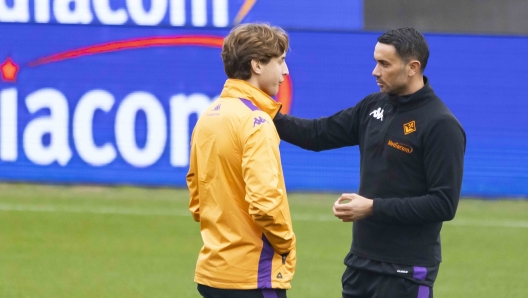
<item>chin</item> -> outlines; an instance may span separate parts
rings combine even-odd
[[[269,90],[269,93],[268,90],[264,92],[267,94],[272,97],[277,95],[278,93],[278,88],[274,90]]]
[[[393,94],[395,93],[395,89],[394,88],[390,88],[384,87],[386,88],[380,88],[380,92],[389,94]]]

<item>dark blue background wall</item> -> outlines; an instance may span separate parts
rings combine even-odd
[[[229,32],[225,29],[185,29],[59,25],[0,24],[0,65],[9,57],[20,67],[16,82],[1,81],[0,91],[17,90],[17,158],[0,160],[0,179],[10,181],[58,182],[185,186],[186,164],[171,164],[172,129],[192,129],[196,116],[190,115],[190,127],[171,127],[182,119],[171,119],[170,100],[177,95],[189,97],[193,94],[200,94],[211,100],[219,94],[225,80],[218,46],[173,45],[138,48],[83,56],[35,66],[37,59],[62,52],[109,43],[145,38],[200,36],[220,39]],[[425,72],[432,86],[461,122],[467,133],[467,147],[463,194],[492,197],[505,196],[528,196],[528,102],[526,93],[528,58],[528,38],[515,37],[463,36],[427,34],[432,56]],[[290,31],[291,47],[287,60],[290,69],[293,91],[291,114],[309,118],[327,116],[355,104],[377,88],[371,73],[374,66],[373,51],[378,33],[322,32]],[[359,159],[357,148],[347,148],[319,153],[307,152],[284,143],[280,146],[288,190],[333,191],[354,191],[358,189]],[[155,97],[167,119],[164,127],[158,128],[167,132],[165,143],[159,145],[161,152],[150,156],[155,160],[140,168],[124,156],[117,143],[115,118],[124,99],[134,92],[145,92]],[[27,106],[27,96],[51,87],[62,94],[67,101],[68,118],[60,120],[66,122],[67,146],[73,155],[64,162],[54,161],[42,164],[29,157],[23,140],[28,126],[37,119],[50,117],[49,108],[30,113]],[[109,111],[95,111],[93,126],[93,138],[97,146],[110,145],[116,150],[116,156],[104,165],[93,165],[81,157],[73,136],[73,116],[81,97],[92,90],[104,90],[113,96],[115,102]],[[142,110],[136,114],[134,131],[137,150],[141,152],[148,140],[150,121]],[[33,141],[47,147],[57,133],[49,133]],[[2,92],[4,100],[9,101],[7,94]]]
[[[528,109],[528,98],[525,91],[525,86],[528,79],[528,38],[515,37],[464,36],[427,34],[431,55],[425,74],[430,78],[431,84],[437,93],[451,109],[465,128],[467,136],[466,164],[462,193],[466,195],[495,196],[528,196],[528,118],[525,114]],[[374,66],[372,55],[378,34],[365,33],[343,34],[306,34],[292,35],[291,71],[296,87],[292,111],[294,115],[311,118],[330,115],[340,109],[353,105],[371,92],[378,91],[371,73]],[[358,186],[358,175],[359,157],[357,148],[348,148],[322,153],[305,153],[288,145],[283,145],[284,154],[290,154],[306,162],[284,158],[284,165],[291,187],[296,189],[355,190]]]

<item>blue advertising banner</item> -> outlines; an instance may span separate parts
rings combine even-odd
[[[0,24],[0,69],[0,179],[4,181],[25,181],[63,183],[129,184],[185,187],[185,177],[188,167],[190,133],[198,116],[219,94],[226,79],[220,57],[220,46],[229,29],[199,29],[91,26],[53,26]],[[432,86],[461,122],[467,132],[467,144],[463,194],[483,196],[528,196],[528,118],[523,114],[528,108],[522,85],[527,79],[525,68],[527,63],[528,39],[517,37],[426,35],[432,52],[426,71]],[[371,73],[374,66],[373,53],[378,33],[341,33],[290,31],[291,45],[287,60],[290,71],[289,79],[277,97],[285,106],[284,110],[296,116],[307,118],[327,116],[355,104],[369,94],[378,90]],[[305,151],[283,142],[281,146],[281,154],[288,190],[331,191],[356,191],[359,184],[359,149],[352,147],[318,153]]]
[[[243,22],[267,22],[287,28],[298,28],[324,30],[363,30],[363,0],[326,1],[280,0],[105,0],[0,0],[0,22],[32,23],[43,24],[69,24],[127,26],[228,27]]]

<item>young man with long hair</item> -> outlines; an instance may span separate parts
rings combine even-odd
[[[264,24],[244,24],[234,28],[224,40],[221,56],[228,79],[220,96],[200,117],[194,129],[191,144],[190,168],[186,178],[191,197],[190,209],[195,221],[199,222],[204,245],[199,254],[194,279],[202,296],[206,298],[284,298],[295,270],[296,255],[295,251],[296,239],[293,231],[279,152],[279,138],[272,120],[282,105],[273,99],[288,72],[285,56],[289,46],[288,36],[282,29]]]

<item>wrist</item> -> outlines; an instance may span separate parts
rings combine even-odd
[[[372,199],[368,199],[369,204],[368,205],[368,213],[367,211],[368,216],[372,216],[373,215],[373,211],[374,207],[373,209],[374,200]]]

